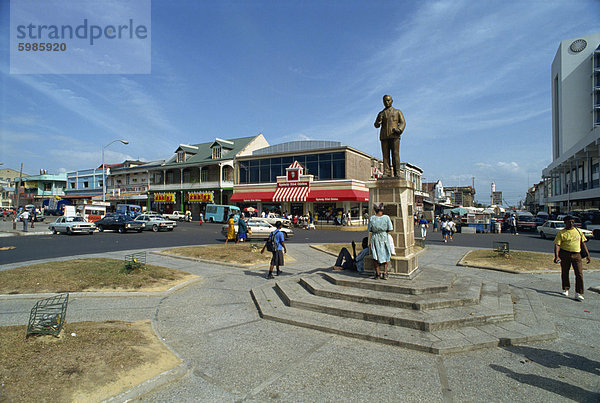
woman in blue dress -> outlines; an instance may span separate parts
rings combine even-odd
[[[393,231],[393,226],[390,217],[383,214],[384,205],[382,203],[374,205],[375,215],[371,216],[368,225],[368,231],[372,233],[371,238],[371,251],[373,259],[375,271],[374,280],[379,278],[387,280],[388,276],[387,269],[388,263],[391,259],[392,249],[389,241],[388,232]],[[383,274],[380,274],[380,265],[382,266]]]

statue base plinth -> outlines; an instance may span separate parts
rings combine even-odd
[[[384,213],[390,217],[394,229],[390,233],[394,243],[396,254],[391,256],[391,260],[388,264],[388,274],[411,278],[419,272],[418,257],[424,250],[415,248],[413,216],[414,212],[414,184],[406,179],[385,177],[367,184],[369,191],[369,201],[371,205],[378,203],[384,203]],[[373,272],[374,268],[372,258],[365,258],[365,271]]]
[[[418,263],[418,256],[425,251],[423,249],[406,256],[395,255],[391,256],[391,260],[388,264],[388,274],[402,278],[406,278],[410,279],[416,276],[420,271]],[[374,274],[374,266],[372,256],[366,256],[364,262],[364,268],[365,272]],[[384,272],[380,268],[380,273]]]

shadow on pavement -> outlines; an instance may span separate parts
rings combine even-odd
[[[600,375],[600,362],[591,360],[583,356],[567,352],[562,353],[546,349],[537,348],[526,346],[509,346],[504,348],[504,349],[513,353],[518,354],[536,363],[549,368],[553,368],[568,367],[591,373],[596,375]]]
[[[591,392],[579,387],[554,379],[537,375],[529,374],[523,374],[516,372],[504,367],[492,364],[490,368],[503,373],[519,382],[543,389],[572,400],[580,402],[598,402],[600,395],[599,393]]]

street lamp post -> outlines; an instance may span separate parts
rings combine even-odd
[[[102,186],[103,192],[103,197],[102,199],[104,203],[105,201],[106,189],[106,174],[104,156],[104,151],[107,147],[116,142],[120,142],[125,145],[129,144],[129,142],[125,140],[117,139],[118,140],[114,140],[106,145],[102,147],[102,168],[103,182]]]

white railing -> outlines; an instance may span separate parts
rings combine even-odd
[[[199,189],[197,190],[219,188],[219,181],[210,181],[208,182],[203,182],[176,184],[168,184],[164,185],[160,184],[152,184],[148,187],[150,191],[171,191],[185,189]],[[223,181],[222,184],[223,187],[233,187],[233,182],[227,182]]]

